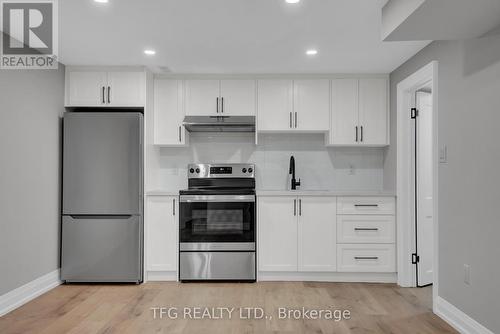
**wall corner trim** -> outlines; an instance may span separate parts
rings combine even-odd
[[[437,297],[436,306],[434,313],[444,320],[453,327],[459,332],[465,334],[493,334],[493,332],[485,327],[462,311],[441,297]]]
[[[8,292],[0,296],[0,317],[10,312],[54,288],[61,284],[60,275],[60,270],[57,269],[42,276],[26,284]]]

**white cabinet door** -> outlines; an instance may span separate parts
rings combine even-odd
[[[147,244],[147,271],[177,271],[177,225],[178,201],[176,196],[149,196],[147,199],[146,223],[147,235],[146,246]]]
[[[256,107],[256,84],[255,80],[220,80],[221,101],[220,110],[223,115],[231,115],[254,116]]]
[[[292,90],[293,84],[292,80],[258,80],[258,131],[271,131],[292,130],[293,126],[293,117],[292,98],[293,94]]]
[[[182,102],[183,86],[183,82],[180,80],[157,79],[154,83],[154,145],[173,146],[185,145],[186,141],[186,133],[182,124],[184,116],[184,112]]]
[[[358,116],[358,79],[334,79],[331,84],[332,96],[331,128],[330,137],[330,144],[335,145],[354,145],[358,143],[360,130],[358,126],[359,121]]]
[[[317,271],[330,272],[336,270],[336,197],[314,196],[299,197],[298,214],[299,214],[298,235],[298,267],[299,271]]]
[[[388,81],[382,78],[372,78],[370,79],[359,79],[359,108],[360,142],[361,144],[372,145],[388,145],[388,103],[387,99]]]
[[[293,106],[294,112],[294,127],[299,130],[306,131],[328,131],[329,127],[330,111],[330,80],[294,80],[294,102]]]
[[[198,80],[185,80],[185,108],[186,115],[222,115],[220,101],[220,80],[209,80],[202,79]]]
[[[259,270],[264,271],[297,271],[297,198],[293,196],[273,197],[268,197],[260,196],[258,200],[258,226],[259,240],[258,244]]]
[[[106,95],[107,106],[124,107],[143,107],[145,104],[145,72],[126,72],[118,71],[116,72],[108,72],[108,85]]]
[[[66,106],[105,106],[106,102],[107,78],[107,72],[76,71],[69,71],[66,78],[67,101]]]

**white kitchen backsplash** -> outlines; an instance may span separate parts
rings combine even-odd
[[[259,134],[259,146],[254,145],[254,134],[241,134],[227,133],[221,134],[193,133],[190,137],[189,147],[183,148],[171,148],[149,147],[148,172],[147,190],[177,190],[187,187],[187,164],[202,162],[247,162],[256,164],[256,180],[258,189],[275,190],[286,190],[290,155],[294,155],[296,162],[296,177],[302,180],[301,190],[381,190],[383,186],[383,170],[384,148],[328,148],[324,146],[324,134]]]

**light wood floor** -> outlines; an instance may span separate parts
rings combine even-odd
[[[38,333],[45,334],[68,333],[385,333],[456,333],[451,327],[431,312],[431,288],[416,289],[400,288],[393,284],[266,282],[252,284],[190,283],[185,284],[162,282],[139,285],[63,285],[54,289],[16,310],[0,318],[0,333]],[[234,311],[232,319],[218,320],[182,320],[183,307],[261,307],[274,319],[254,320],[239,319],[239,311]],[[337,322],[330,320],[278,320],[278,307],[321,309],[345,309],[351,311],[351,319]],[[178,320],[153,318],[152,307],[177,307],[181,314]]]

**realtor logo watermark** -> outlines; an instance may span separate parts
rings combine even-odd
[[[0,69],[56,69],[58,66],[57,56],[58,52],[57,0],[33,0],[29,1],[13,0],[0,0],[0,15],[2,32]]]

